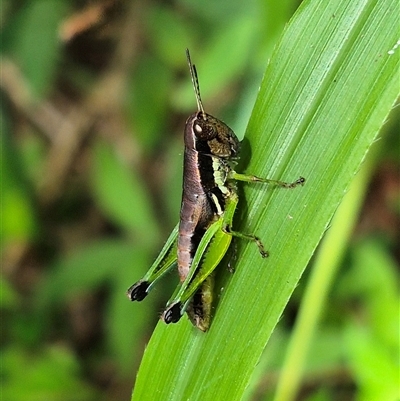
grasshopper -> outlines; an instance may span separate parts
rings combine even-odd
[[[233,237],[253,241],[258,247],[261,257],[266,258],[268,254],[259,238],[252,234],[246,234],[232,230],[233,217],[238,203],[236,181],[242,181],[252,183],[266,183],[285,188],[292,188],[305,183],[303,176],[291,183],[237,173],[234,169],[240,151],[240,143],[234,132],[223,122],[205,112],[200,94],[198,75],[195,66],[191,61],[189,51],[185,50],[197,103],[197,111],[187,119],[184,134],[184,143],[183,190],[179,223],[172,232],[157,258],[143,278],[131,286],[127,291],[128,298],[133,301],[142,301],[159,279],[177,265],[180,283],[168,303],[161,317],[166,324],[178,322],[185,312],[194,326],[203,331],[208,330],[210,323],[213,286],[213,273],[230,246]]]

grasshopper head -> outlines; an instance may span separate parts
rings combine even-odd
[[[205,153],[222,158],[226,158],[237,157],[240,147],[239,141],[232,129],[220,120],[206,113],[200,111],[190,116],[186,124],[185,135],[185,139],[190,135],[189,142],[193,145],[193,149]]]
[[[237,156],[240,147],[238,139],[232,129],[228,127],[225,123],[209,114],[205,113],[200,94],[199,83],[195,65],[192,64],[189,52],[187,49],[187,58],[198,108],[197,112],[189,117],[186,123],[185,132],[185,145],[189,148],[214,156],[222,158],[229,158]]]

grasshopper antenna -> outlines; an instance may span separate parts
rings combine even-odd
[[[192,81],[197,103],[198,111],[202,113],[202,114],[205,119],[205,113],[200,94],[199,82],[197,73],[195,65],[191,62],[190,54],[188,49],[186,49],[186,54],[189,67]]]

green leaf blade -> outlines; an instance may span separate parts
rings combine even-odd
[[[219,271],[215,314],[208,334],[198,333],[186,319],[174,326],[158,325],[146,350],[137,379],[133,400],[169,399],[212,400],[219,399],[240,400],[263,350],[287,302],[336,209],[355,175],[399,94],[398,76],[400,48],[392,55],[388,54],[399,38],[395,0],[385,2],[341,0],[333,3],[304,2],[289,25],[268,66],[248,127],[246,137],[251,143],[253,153],[246,171],[264,177],[292,181],[301,175],[307,179],[305,187],[289,190],[248,185],[238,207],[234,230],[258,234],[270,252],[270,258],[262,260],[254,244],[239,243],[235,275],[229,275],[222,265]]]

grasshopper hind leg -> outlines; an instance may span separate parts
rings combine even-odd
[[[210,325],[211,317],[211,312],[213,296],[214,279],[213,275],[209,275],[204,281],[201,286],[195,294],[191,300],[186,311],[190,321],[195,326],[204,332],[207,331]]]
[[[173,323],[177,323],[180,320],[184,313],[182,303],[179,301],[168,306],[164,311],[161,316],[161,319],[167,324]]]
[[[131,286],[127,291],[127,295],[130,300],[132,301],[136,301],[140,302],[141,301],[148,295],[149,292],[150,282],[141,280]]]
[[[165,309],[161,317],[161,319],[167,324],[176,323],[183,317],[185,310],[192,324],[203,332],[207,331],[210,325],[211,318],[212,296],[214,284],[214,280],[213,275],[210,275],[202,282],[200,287],[189,301],[185,303],[178,301],[171,304]]]

